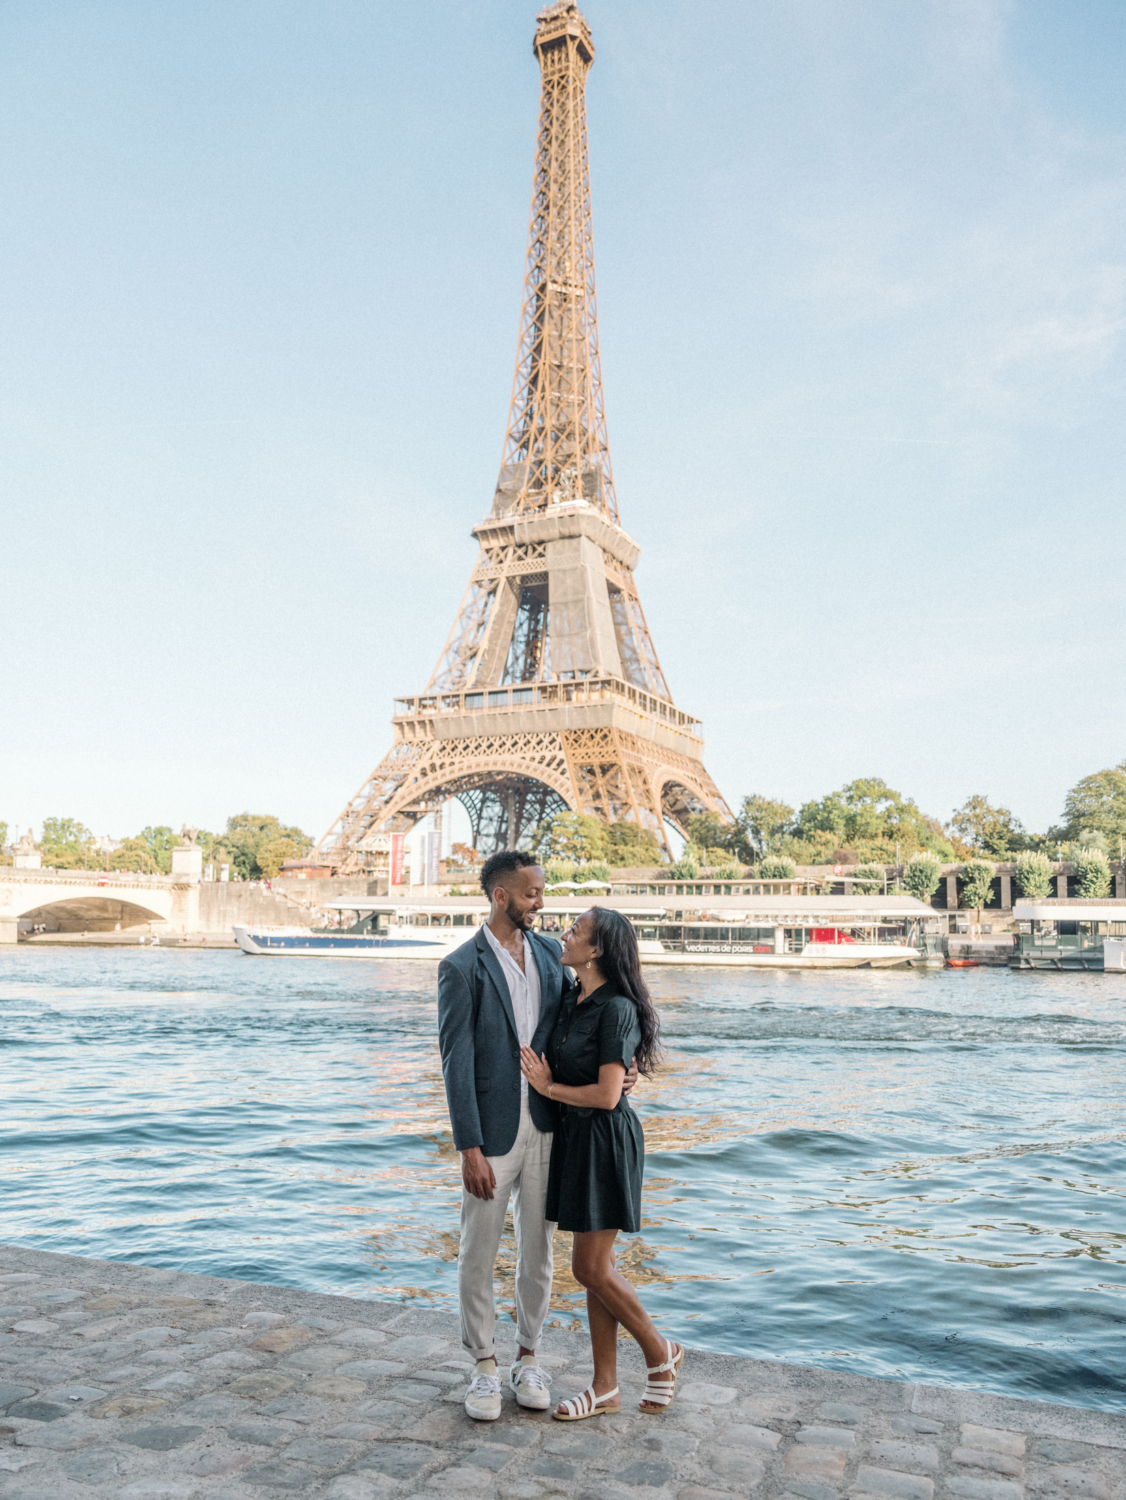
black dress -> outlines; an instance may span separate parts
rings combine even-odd
[[[640,1206],[644,1159],[644,1139],[641,1125],[624,1094],[613,1110],[560,1105],[551,1151],[545,1217],[564,1231],[584,1232],[611,1228],[634,1234],[640,1231]],[[578,984],[565,994],[560,1013],[546,1052],[555,1083],[576,1087],[597,1084],[602,1064],[618,1062],[628,1069],[642,1037],[634,1003],[605,984],[579,1005]]]

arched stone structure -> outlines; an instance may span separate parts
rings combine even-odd
[[[52,931],[112,931],[119,920],[123,929],[154,926],[159,930],[199,927],[199,884],[164,876],[120,875],[78,871],[18,870],[0,869],[0,942],[16,942],[21,919],[43,920]]]
[[[137,930],[147,931],[155,924],[164,929],[168,924],[166,919],[149,907],[105,896],[79,896],[41,906],[18,914],[17,920],[21,931],[40,924],[48,932],[111,932],[119,926],[122,931]]]

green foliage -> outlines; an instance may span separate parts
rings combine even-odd
[[[61,869],[88,869],[94,859],[94,834],[74,818],[49,817],[44,820],[39,846],[42,853],[44,865]]]
[[[6,821],[0,820],[0,846],[8,844],[8,825]]]
[[[1076,838],[1084,829],[1100,832],[1110,840],[1116,854],[1119,838],[1126,838],[1126,759],[1117,766],[1082,778],[1068,793],[1065,802],[1066,836]]]
[[[112,869],[148,874],[160,874],[160,868],[149,845],[142,836],[131,836],[121,841],[110,857],[110,865]]]
[[[886,879],[886,868],[883,864],[872,863],[858,864],[852,872],[855,890],[868,894],[883,893]]]
[[[585,864],[607,860],[609,852],[609,831],[606,824],[596,817],[567,811],[556,815],[545,828],[537,830],[538,854],[552,863],[569,862]]]
[[[761,855],[777,849],[780,840],[790,833],[794,816],[794,809],[783,802],[755,794],[743,798],[736,826],[742,836],[741,841],[729,835],[728,848],[747,862],[755,852]]]
[[[277,873],[284,860],[302,857],[312,848],[312,840],[298,828],[282,825],[275,816],[244,813],[229,818],[226,831],[222,838],[223,845],[230,851],[233,873],[243,879],[271,878]]]
[[[545,869],[545,883],[549,885],[568,883],[579,883],[591,880],[611,881],[611,869],[605,862],[597,861],[587,864],[573,865],[569,863],[551,863]]]
[[[813,845],[824,860],[835,848],[854,848],[868,861],[894,862],[897,843],[902,857],[909,857],[918,849],[930,850],[942,859],[949,859],[953,852],[940,824],[878,778],[861,778],[818,801],[803,804],[793,830],[794,841]]]
[[[927,852],[917,852],[907,863],[904,869],[903,883],[908,893],[920,901],[928,902],[937,890],[941,880],[941,862],[934,854]]]
[[[1092,849],[1109,856],[1109,845],[1106,836],[1101,832],[1090,829],[1082,829],[1074,842],[1074,846]]]
[[[623,820],[611,824],[607,831],[608,839],[607,858],[611,866],[624,867],[645,867],[660,864],[663,859],[663,853],[656,833],[632,821]]]
[[[158,826],[146,826],[138,837],[148,850],[158,871],[166,874],[171,872],[172,850],[179,841],[178,837],[170,827],[163,825]]]
[[[793,879],[796,874],[796,866],[792,860],[783,856],[774,855],[761,860],[754,872],[756,878],[767,880],[784,880]]]
[[[689,842],[701,849],[702,863],[713,865],[751,858],[752,852],[745,830],[739,820],[732,823],[725,822],[713,811],[690,816],[687,823]]]
[[[986,905],[989,899],[994,875],[994,865],[986,860],[974,859],[964,866],[962,877],[962,902],[967,907],[979,910]]]
[[[1109,895],[1112,879],[1109,863],[1105,854],[1099,848],[1085,844],[1072,844],[1065,852],[1077,882],[1077,895],[1087,898],[1101,898]]]
[[[742,867],[736,864],[720,865],[713,870],[713,878],[722,881],[736,881],[742,879]]]
[[[1014,879],[1020,895],[1030,899],[1043,899],[1051,896],[1053,875],[1052,863],[1042,851],[1022,851],[1014,861]]]
[[[702,851],[699,846],[690,841],[686,845],[681,857],[670,866],[669,874],[674,880],[695,880],[698,876]]]
[[[954,813],[948,826],[963,847],[976,853],[986,853],[1004,859],[1012,850],[1021,848],[1027,837],[1021,824],[1007,808],[993,806],[984,795],[976,794],[969,797],[964,805]]]

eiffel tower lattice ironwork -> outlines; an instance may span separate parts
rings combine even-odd
[[[515,379],[502,463],[490,515],[472,530],[481,550],[460,612],[425,693],[395,702],[393,747],[318,845],[319,855],[345,873],[366,868],[381,834],[405,829],[455,796],[467,807],[478,850],[513,847],[551,813],[568,808],[613,822],[630,819],[652,830],[667,849],[666,820],[683,831],[693,812],[731,814],[703,765],[699,722],[673,705],[633,580],[640,549],[620,526],[607,437],[598,341],[584,84],[595,53],[589,28],[574,0],[557,0],[538,14],[534,44],[542,80],[524,295]]]

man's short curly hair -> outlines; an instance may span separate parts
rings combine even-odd
[[[493,889],[497,883],[501,882],[504,876],[517,870],[536,866],[539,862],[534,856],[524,851],[516,850],[505,850],[493,854],[485,862],[480,873],[480,883],[487,897],[491,898]]]

